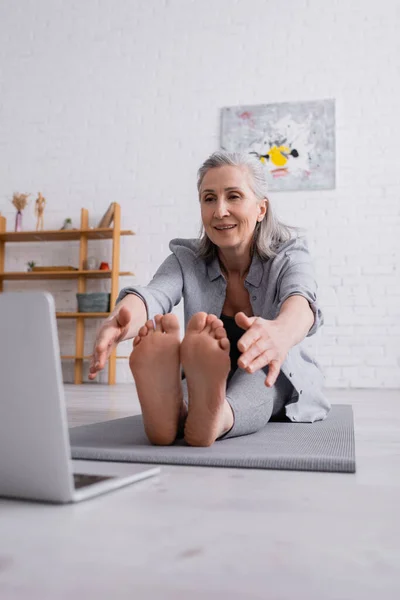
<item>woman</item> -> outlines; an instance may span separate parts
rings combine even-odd
[[[273,415],[285,414],[292,421],[311,422],[325,418],[330,407],[322,392],[322,375],[317,364],[299,344],[305,337],[314,334],[323,321],[316,301],[316,284],[306,243],[276,219],[268,199],[263,165],[255,158],[246,154],[216,152],[205,161],[198,173],[198,188],[203,228],[202,240],[175,239],[170,242],[171,254],[160,267],[147,287],[126,288],[121,291],[114,311],[101,327],[95,345],[89,376],[92,380],[104,366],[109,355],[118,342],[134,337],[134,348],[129,362],[136,384],[147,436],[153,444],[172,445],[181,430],[187,443],[196,446],[210,446],[215,440],[253,433],[264,426]],[[185,337],[180,343],[178,319],[170,312],[184,297]],[[181,381],[181,366],[185,376]]]

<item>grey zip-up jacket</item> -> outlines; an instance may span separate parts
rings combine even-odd
[[[209,265],[197,255],[199,241],[195,239],[176,239],[171,240],[169,247],[172,252],[161,265],[148,285],[122,288],[117,303],[128,293],[133,293],[140,297],[146,305],[148,318],[153,319],[156,314],[170,313],[183,297],[184,305],[185,328],[193,314],[202,311],[220,316],[226,296],[226,281],[223,275],[217,257]],[[280,244],[275,257],[264,261],[254,254],[250,268],[244,284],[249,294],[253,315],[272,320],[276,318],[284,301],[292,295],[300,295],[307,299],[314,314],[314,323],[307,336],[314,334],[324,321],[316,299],[317,287],[312,264],[306,242],[304,238],[294,238]],[[330,405],[323,392],[323,376],[320,366],[299,343],[291,349],[280,369],[293,385],[292,401],[286,407],[286,415],[290,420],[298,422],[311,422],[324,419],[330,410]]]

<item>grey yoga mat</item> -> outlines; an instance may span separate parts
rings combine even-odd
[[[77,427],[70,429],[70,438],[72,449],[72,458],[109,461],[224,467],[299,470],[355,473],[355,460],[353,414],[351,405],[333,405],[326,420],[313,423],[269,422],[262,430],[250,435],[218,441],[208,448],[197,448],[188,446],[183,440],[179,440],[172,446],[164,447],[151,445],[145,436],[141,415]]]

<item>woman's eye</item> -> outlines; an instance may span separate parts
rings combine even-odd
[[[235,194],[230,196],[229,195],[229,199],[236,200],[236,199],[240,199],[240,196]]]
[[[208,196],[204,198],[204,201],[207,202],[212,201],[214,198],[210,196]]]

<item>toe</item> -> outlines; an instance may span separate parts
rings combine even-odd
[[[139,333],[138,331],[139,336],[144,337],[147,335],[148,331],[148,330],[145,324],[144,326],[143,326],[139,329]]]
[[[217,316],[213,314],[208,314],[206,319],[207,325],[211,325],[217,320],[218,320]]]
[[[164,315],[162,319],[162,327],[164,332],[167,333],[174,333],[179,332],[179,322],[176,316],[176,315],[170,313],[165,315]]]
[[[219,340],[219,344],[221,348],[225,351],[229,352],[230,348],[230,343],[228,338],[227,337],[223,337],[223,338]]]
[[[147,327],[148,332],[153,331],[154,331],[154,325],[153,320],[148,320],[145,325],[146,329]]]
[[[213,332],[217,330],[218,328],[223,327],[224,327],[224,325],[221,319],[216,318],[216,319],[213,320],[211,324],[211,328]]]
[[[218,326],[214,331],[214,337],[217,339],[222,339],[228,336],[227,335],[225,328],[222,326]]]
[[[133,346],[136,347],[137,347],[141,340],[141,336],[139,335],[135,337],[133,342]]]
[[[205,329],[206,325],[207,315],[207,313],[203,312],[199,312],[194,315],[190,320],[187,327],[187,331],[200,333],[201,332]]]
[[[204,330],[207,333],[212,334],[213,332],[213,325],[218,319],[216,315],[212,314],[208,314],[206,320],[206,322]]]
[[[162,315],[158,314],[154,317],[155,325],[155,331],[160,332],[162,332]]]

